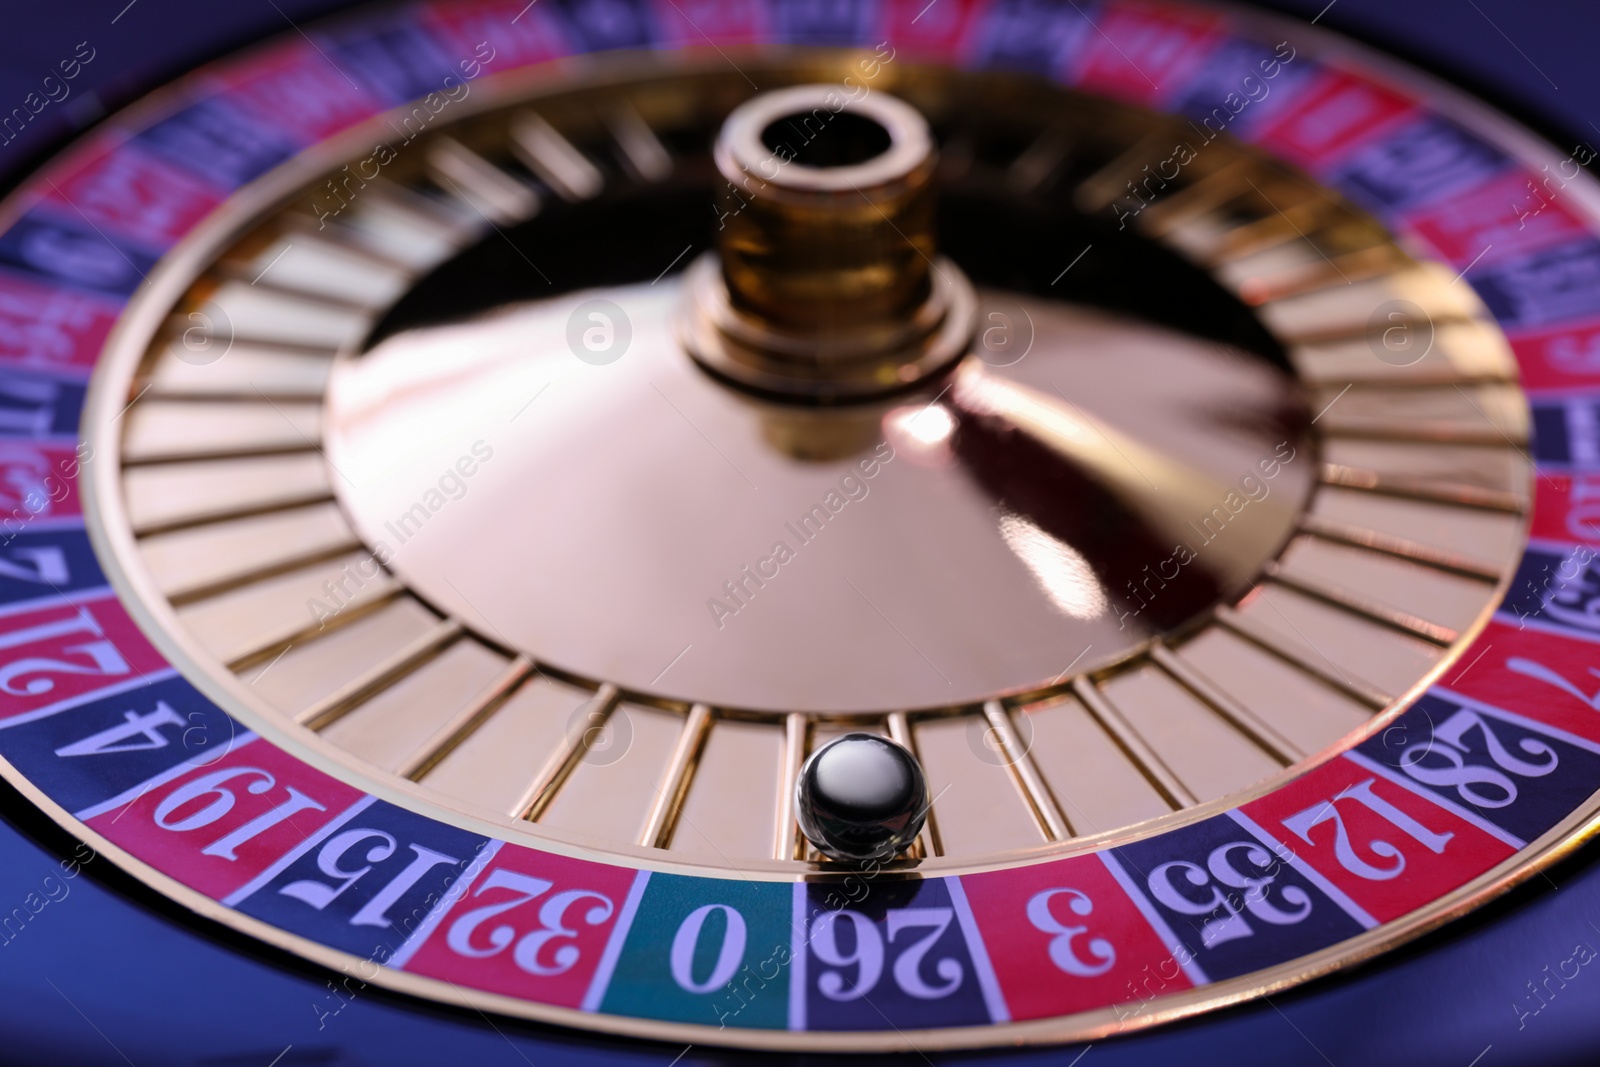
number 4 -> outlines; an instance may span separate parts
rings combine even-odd
[[[164,701],[159,701],[155,710],[142,714],[131,710],[124,712],[125,722],[109,727],[83,739],[55,749],[55,755],[62,757],[73,757],[152,750],[166,747],[171,742],[159,730],[164,726],[184,726],[184,719]]]

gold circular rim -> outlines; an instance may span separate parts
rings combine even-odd
[[[703,858],[680,860],[667,850],[608,840],[490,813],[363,763],[330,742],[268,708],[262,698],[200,648],[140,562],[119,486],[121,440],[113,417],[126,405],[127,385],[172,306],[192,282],[236,236],[369,140],[372,132],[387,127],[387,112],[306,150],[238,191],[164,256],[107,341],[91,379],[84,410],[83,433],[96,455],[82,495],[86,525],[109,581],[140,628],[190,683],[253,731],[328,773],[392,803],[488,836],[601,862],[618,858],[650,870],[692,875],[735,870],[758,881],[787,881],[830,874],[802,861],[741,857],[739,863]],[[1384,729],[1436,681],[1487,626],[1516,572],[1512,563],[1492,589],[1477,615],[1431,668],[1362,725],[1327,746],[1245,788],[1199,804],[1098,833],[999,853],[922,859],[916,869],[931,875],[968,874],[1089,853],[1192,824],[1264,796]],[[642,72],[692,72],[711,69],[721,58],[645,51],[582,57],[586,70],[540,68],[495,76],[473,109],[461,112],[457,122],[527,99],[539,89],[569,92],[580,79],[595,87],[625,84]],[[753,47],[752,56],[800,68],[842,66],[856,54],[848,50],[800,50]],[[1023,704],[1051,695],[1060,686],[995,693],[995,698]],[[1097,675],[1113,673],[1139,657],[1155,637],[1092,671]],[[917,716],[965,708],[917,708]],[[1525,544],[1532,505],[1521,516]],[[646,704],[679,707],[639,693]]]
[[[910,105],[881,93],[851,101],[839,94],[845,86],[817,83],[766,92],[737,107],[729,115],[714,152],[720,156],[725,150],[731,163],[748,175],[755,172],[765,177],[766,166],[780,157],[761,140],[767,127],[792,112],[826,108],[838,113],[826,103],[829,96],[840,96],[840,111],[855,114],[879,124],[889,136],[891,146],[879,155],[858,164],[820,169],[792,161],[779,172],[785,180],[773,183],[780,195],[789,192],[802,195],[854,192],[903,180],[927,160],[934,148],[926,119]]]
[[[1116,1018],[1115,1007],[1033,1021],[891,1034],[721,1030],[708,1026],[587,1013],[481,992],[471,998],[441,981],[381,968],[374,982],[397,991],[477,1009],[479,1000],[504,1014],[636,1037],[675,1038],[755,1048],[835,1050],[886,1050],[916,1047],[915,1039],[934,1049],[1095,1039],[1120,1031],[1135,1030],[1251,999],[1366,960],[1431,930],[1510,889],[1574,852],[1600,830],[1599,792],[1517,854],[1415,912],[1317,952],[1259,971],[1158,999],[1159,1009],[1134,1019]],[[0,760],[0,772],[58,825],[94,845],[120,867],[196,913],[335,969],[369,961],[281,930],[224,907],[105,840],[48,797],[8,761]],[[1281,17],[1249,11],[1252,23],[1309,35],[1307,52],[1320,58],[1343,57],[1375,68],[1385,77],[1420,94],[1445,115],[1463,116],[1524,164],[1558,162],[1555,152],[1531,133],[1434,78],[1409,69],[1369,49]],[[241,215],[234,198],[171,253],[152,276],[151,290],[173,286],[175,264],[196,262],[215,223]],[[106,344],[108,351],[154,323],[149,304],[131,305]],[[596,62],[593,56],[554,61],[530,75],[508,75],[495,85],[551,80]],[[105,532],[95,494],[85,494],[85,520],[104,563],[118,558],[108,550],[118,537]],[[1188,809],[1166,828],[1191,822],[1270,791],[1260,788],[1249,795]],[[1591,216],[1600,216],[1600,187],[1590,179],[1572,183],[1572,193]],[[180,98],[180,85],[159,91],[124,114],[147,115]],[[1445,668],[1441,664],[1373,721],[1392,719],[1394,708],[1411,703]],[[163,653],[177,651],[155,618],[135,616]],[[1014,859],[953,869],[930,864],[926,871],[949,874],[1022,866]],[[112,565],[107,575],[126,604],[139,583]],[[203,674],[189,681],[226,706],[232,694]],[[594,859],[583,847],[540,839],[539,845],[557,852]],[[1023,856],[1023,862],[1061,858],[1090,848],[1044,850]],[[108,400],[101,378],[84,411],[103,414]],[[21,193],[0,208],[0,224],[10,223],[21,208]],[[681,866],[642,856],[648,869],[674,871]],[[1463,640],[1474,638],[1488,621],[1485,616],[1464,633]],[[288,169],[315,155],[327,142],[283,166]],[[245,188],[255,195],[277,172]],[[94,479],[103,481],[105,464],[93,465]],[[1328,753],[1319,753],[1297,768],[1324,761]],[[92,444],[100,436],[91,428],[84,430]],[[351,130],[333,140],[355,139]],[[624,855],[607,851],[602,860]]]

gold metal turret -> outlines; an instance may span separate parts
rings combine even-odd
[[[916,110],[887,94],[853,95],[844,86],[806,85],[758,96],[729,114],[713,154],[724,184],[718,198],[718,251],[692,265],[681,331],[686,348],[714,374],[769,397],[817,404],[868,399],[909,386],[948,366],[966,351],[974,329],[976,298],[962,271],[935,251],[933,175],[937,157],[928,124]]]

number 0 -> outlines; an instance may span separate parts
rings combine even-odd
[[[687,992],[703,994],[725,985],[734,975],[744,957],[747,940],[746,924],[740,912],[726,904],[707,904],[696,909],[688,915],[680,926],[673,940],[670,953],[671,974],[677,984]],[[694,958],[706,920],[716,910],[724,913],[727,924],[716,962],[705,981],[696,982],[693,973]]]

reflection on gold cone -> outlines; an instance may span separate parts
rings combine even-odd
[[[1091,417],[1064,396],[1051,396],[1035,388],[989,373],[979,361],[968,360],[957,369],[951,402],[975,414],[998,417],[1039,442],[1095,480],[1167,542],[1194,542],[1198,531],[1193,523],[1220,507],[1236,515],[1228,500],[1245,501],[1238,488]],[[1226,558],[1227,569],[1265,556],[1282,540],[1282,532],[1297,510],[1298,502],[1274,493],[1247,505],[1271,516],[1240,526],[1241,536],[1217,541],[1216,553]]]

